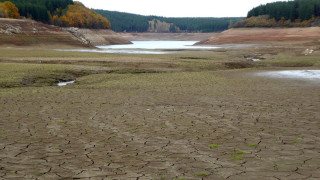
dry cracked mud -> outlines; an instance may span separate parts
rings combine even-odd
[[[91,76],[81,78],[74,84],[63,87],[29,87],[0,90],[0,179],[163,179],[286,179],[320,179],[320,84],[308,81],[273,79],[253,76],[254,72],[245,70],[222,72],[199,72],[127,75],[93,75],[97,81],[91,82]]]

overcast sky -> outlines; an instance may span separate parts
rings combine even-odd
[[[267,4],[265,3],[280,1],[278,0],[76,0],[81,2],[89,8],[100,9],[115,11],[125,12],[144,15],[153,15],[169,17],[238,17],[242,17],[246,16],[248,11],[253,8],[261,4]]]

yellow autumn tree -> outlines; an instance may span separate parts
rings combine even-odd
[[[51,23],[55,25],[62,26],[67,26],[83,28],[102,29],[110,29],[110,24],[109,20],[103,17],[99,14],[87,8],[82,4],[79,2],[74,2],[74,4],[68,6],[67,11],[62,11],[61,9],[57,9],[54,16],[50,16]]]
[[[6,2],[0,3],[0,16],[4,17],[5,18],[10,18],[19,19],[20,17],[19,11],[17,7],[13,3],[9,1],[4,1]]]

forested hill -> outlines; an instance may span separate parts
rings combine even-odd
[[[301,27],[320,26],[320,0],[296,0],[292,1],[282,1],[270,3],[264,4],[266,5],[261,5],[252,9],[248,13],[247,18],[244,18],[244,20],[238,22],[233,25],[234,28],[245,27]]]
[[[94,29],[110,29],[110,22],[99,14],[92,10],[87,8],[81,3],[76,1],[70,0],[0,0],[0,17],[11,18],[21,18],[28,18],[43,22],[49,24],[65,27],[74,27]],[[12,12],[15,12],[16,16],[11,16]]]
[[[239,17],[235,18],[170,18],[155,16],[146,16],[134,14],[113,11],[101,10],[95,10],[95,11],[108,19],[112,25],[111,29],[117,32],[215,32],[222,31],[228,29],[229,25],[237,22],[243,19]]]
[[[295,1],[269,3],[265,5],[261,5],[249,11],[247,17],[249,18],[253,16],[268,15],[276,20],[281,20],[281,19],[294,21],[297,20],[303,21],[308,20],[314,17],[320,16],[320,0],[293,0]]]
[[[20,15],[29,18],[31,18],[38,21],[45,22],[50,22],[49,11],[52,15],[56,10],[57,8],[62,9],[66,9],[69,5],[73,4],[73,0],[9,0],[10,2],[14,3],[19,10]],[[0,0],[0,4],[2,2],[8,1],[8,0]]]

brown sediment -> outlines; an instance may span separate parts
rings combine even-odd
[[[120,36],[116,33],[110,30],[93,30],[89,29],[69,28],[62,28],[50,25],[45,24],[31,20],[20,20],[12,19],[0,18],[0,45],[6,45],[29,46],[29,45],[36,46],[59,46],[63,47],[67,46],[76,47],[92,47],[98,45],[125,44],[130,44],[131,42]]]
[[[238,28],[230,29],[220,33],[215,34],[209,38],[198,43],[198,45],[211,45],[228,44],[241,43],[239,44],[252,43],[258,43],[275,42],[298,41],[302,41],[315,39],[319,39],[320,35],[320,27],[310,27],[308,28]]]

